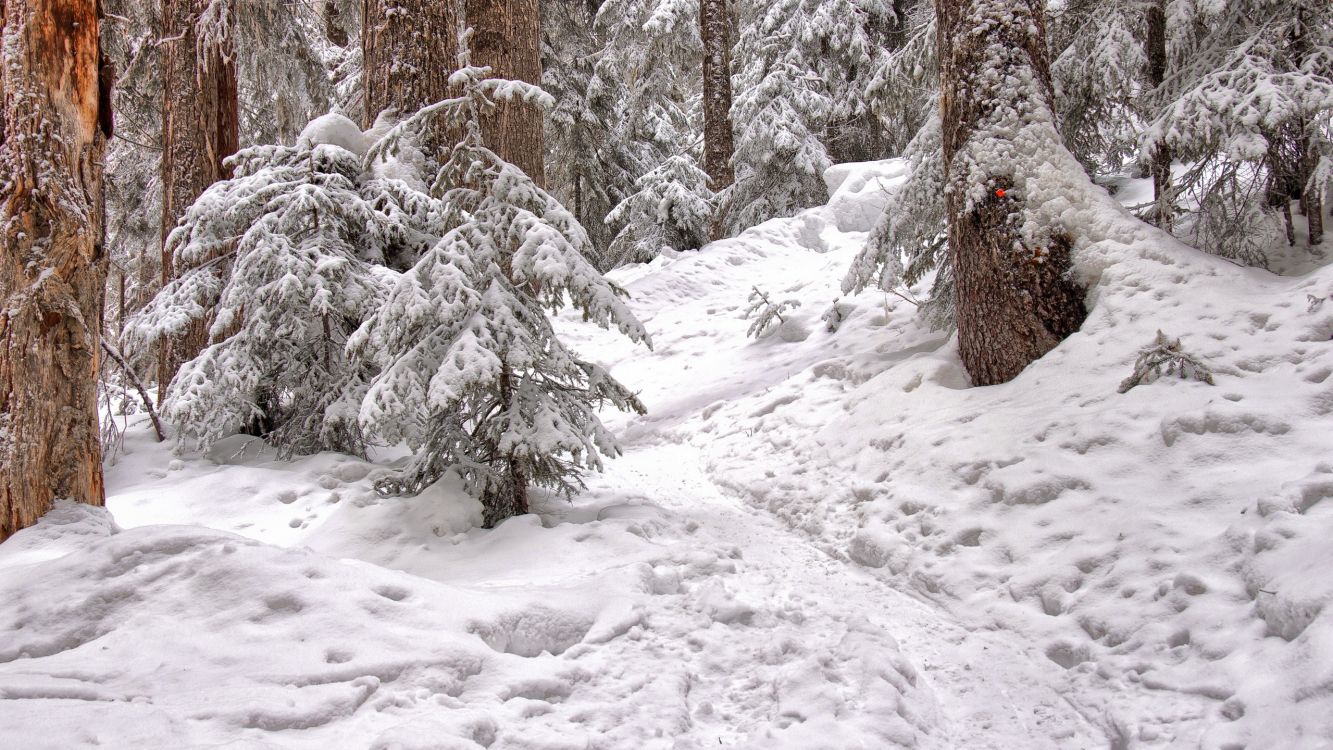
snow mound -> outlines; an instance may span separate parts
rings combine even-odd
[[[359,156],[364,156],[371,142],[363,134],[360,128],[351,120],[342,114],[329,113],[313,119],[302,131],[297,139],[297,146],[312,148],[319,145],[329,145],[341,148]]]

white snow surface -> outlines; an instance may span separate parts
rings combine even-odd
[[[614,272],[656,343],[652,353],[568,315],[559,322],[564,340],[642,393],[648,416],[605,415],[627,448],[573,503],[542,498],[535,514],[481,531],[479,506],[446,481],[416,498],[379,498],[370,483],[390,466],[328,453],[282,463],[250,438],[229,438],[205,455],[173,453],[131,422],[124,453],[108,473],[108,510],[65,503],[0,546],[0,747],[685,750],[719,747],[789,750],[872,748],[1333,748],[1333,269],[1284,278],[1205,256],[1133,225],[1106,204],[1074,207],[1102,238],[1079,265],[1094,286],[1085,327],[1007,385],[971,389],[950,336],[926,329],[903,297],[873,291],[837,300],[837,331],[823,324],[846,268],[903,172],[900,161],[835,167],[831,205],[760,225],[737,238]],[[1166,378],[1119,395],[1116,388],[1160,328],[1213,368],[1217,385]],[[803,302],[771,333],[750,341],[742,315],[751,287]]]

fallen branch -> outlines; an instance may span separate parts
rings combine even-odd
[[[103,349],[106,353],[124,372],[138,392],[145,408],[152,422],[158,442],[163,442],[166,438],[163,426],[142,382],[119,353],[102,337],[101,344]]]

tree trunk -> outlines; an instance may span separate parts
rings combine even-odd
[[[174,262],[165,244],[169,234],[189,206],[212,184],[231,175],[221,162],[237,151],[239,138],[237,82],[230,28],[222,28],[220,23],[209,24],[209,33],[200,36],[200,20],[213,0],[162,0],[163,43],[163,153],[161,169],[163,187],[161,281],[164,286],[175,278]],[[183,335],[162,340],[158,355],[158,399],[160,403],[180,364],[193,358],[207,345],[207,321],[197,321]]]
[[[471,46],[473,65],[490,66],[494,77],[540,84],[542,72],[540,49],[541,18],[538,0],[466,0],[467,20],[474,30]],[[545,186],[543,112],[535,103],[512,101],[499,103],[495,111],[483,117],[483,134],[486,145],[503,159],[519,167],[540,186]]]
[[[363,58],[362,82],[365,106],[365,127],[370,128],[382,111],[391,110],[399,117],[408,117],[424,106],[449,98],[451,90],[447,80],[457,67],[458,40],[461,0],[363,0],[363,24],[361,37]],[[442,123],[428,129],[424,149],[432,155],[438,155],[439,149],[451,147],[456,139]]]
[[[1296,188],[1299,193],[1301,210],[1307,219],[1308,238],[1307,245],[1313,247],[1323,241],[1323,213],[1322,196],[1323,186],[1310,184],[1320,159],[1316,138],[1320,127],[1316,118],[1298,117],[1294,139],[1297,152],[1295,156]],[[1292,51],[1298,69],[1303,68],[1312,59],[1313,47],[1307,28],[1307,17],[1305,8],[1297,8]]]
[[[1166,77],[1168,62],[1166,42],[1166,17],[1165,0],[1152,0],[1146,10],[1147,33],[1145,42],[1148,65],[1149,81],[1155,89],[1162,85]],[[1167,231],[1171,230],[1174,210],[1171,201],[1171,172],[1172,152],[1164,140],[1155,147],[1150,158],[1149,172],[1153,181],[1155,208],[1156,225]]]
[[[726,0],[700,0],[700,30],[703,46],[704,166],[712,190],[718,192],[731,185],[735,178],[731,161],[734,153],[734,136],[730,113],[732,104],[731,69],[731,26]],[[718,238],[721,221],[715,224],[714,238]]]
[[[502,457],[497,473],[497,481],[483,493],[483,523],[486,528],[493,528],[502,521],[514,516],[527,514],[529,510],[527,498],[528,478],[518,457],[512,451]],[[505,419],[510,419],[513,408],[515,388],[512,369],[506,363],[501,370],[498,387],[499,410]]]
[[[1072,239],[1056,231],[1033,247],[1022,232],[1026,209],[1011,172],[1019,166],[994,156],[987,132],[1016,128],[1029,144],[1061,149],[1055,121],[1041,0],[936,0],[943,149],[948,190],[946,194],[950,256],[955,282],[955,309],[961,359],[976,386],[1009,381],[1079,327],[1086,315],[1082,290],[1068,276]],[[983,75],[990,71],[1002,71],[1004,75]]]
[[[0,541],[37,520],[61,497],[99,506],[104,502],[96,397],[106,260],[103,251],[103,152],[110,129],[110,113],[100,69],[98,0],[0,0],[0,184],[5,184],[0,206],[3,246],[0,252]]]

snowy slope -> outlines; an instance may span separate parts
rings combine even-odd
[[[329,453],[285,463],[239,438],[203,456],[175,455],[132,425],[125,454],[109,474],[109,512],[67,505],[0,546],[0,747],[697,748],[884,748],[1333,747],[1333,547],[1333,343],[1333,304],[1310,305],[1333,294],[1333,271],[1286,279],[1233,266],[1141,233],[1135,244],[1095,247],[1084,267],[1096,284],[1086,327],[1007,386],[970,389],[947,336],[923,328],[907,300],[877,292],[838,300],[839,330],[823,325],[843,273],[902,173],[900,161],[835,167],[831,204],[692,252],[615,272],[656,342],[652,353],[569,317],[560,323],[568,341],[643,394],[648,416],[607,415],[627,448],[573,505],[546,499],[538,514],[482,532],[477,505],[446,485],[413,499],[378,498],[370,483],[387,466]],[[1163,380],[1119,395],[1115,388],[1159,327],[1214,367],[1217,385]],[[751,286],[802,303],[776,332],[750,341],[742,315]]]

